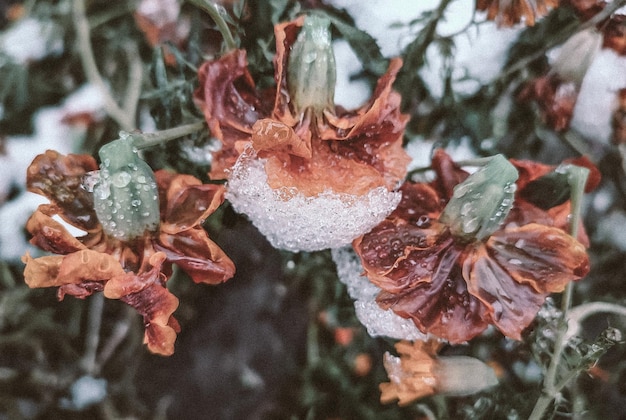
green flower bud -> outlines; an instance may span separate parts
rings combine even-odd
[[[311,15],[306,18],[302,28],[293,46],[289,57],[288,68],[288,89],[297,112],[301,112],[310,108],[317,112],[334,107],[334,96],[336,81],[336,68],[335,59],[331,42],[330,19],[321,16]]]
[[[98,179],[94,187],[94,205],[97,216],[105,232],[110,235],[121,240],[128,240],[142,236],[147,232],[155,232],[158,228],[160,220],[158,190],[154,173],[147,163],[139,158],[137,151],[134,147],[131,136],[120,133],[121,138],[103,146],[99,152],[101,163]]]
[[[483,167],[454,188],[453,195],[442,213],[440,220],[450,226],[452,234],[458,237],[475,240],[483,240],[496,231],[507,216],[513,205],[514,197],[518,175],[516,168],[506,159],[501,155],[496,155]]]

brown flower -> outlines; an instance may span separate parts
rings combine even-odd
[[[438,178],[430,183],[406,183],[401,189],[403,197],[399,206],[389,217],[369,233],[355,240],[353,244],[369,279],[383,290],[377,298],[379,305],[413,321],[422,332],[430,333],[454,343],[464,342],[481,333],[491,323],[509,338],[520,339],[522,330],[531,322],[548,294],[562,291],[566,284],[585,275],[590,267],[584,244],[588,239],[581,228],[578,240],[566,233],[570,204],[567,199],[538,204],[533,201],[546,195],[541,183],[555,168],[534,162],[511,161],[519,173],[514,202],[507,215],[496,208],[496,213],[487,213],[486,220],[491,220],[491,215],[507,218],[485,231],[478,223],[479,218],[467,217],[482,210],[481,206],[497,206],[497,202],[478,192],[480,203],[476,208],[475,200],[467,205],[460,199],[458,218],[451,218],[449,212],[451,199],[460,197],[467,192],[467,173],[456,166],[443,151],[437,150],[432,163]],[[595,171],[588,185],[598,181]]]
[[[394,345],[400,357],[394,356],[387,352],[384,356],[384,365],[390,381],[379,385],[382,403],[390,403],[398,399],[399,406],[405,406],[419,399],[430,395],[441,394],[456,396],[462,396],[472,394],[494,386],[498,381],[494,370],[478,359],[465,356],[447,356],[437,357],[436,353],[441,346],[440,342],[432,341],[425,342],[421,341],[410,342],[406,341],[400,341]]]
[[[559,5],[559,0],[477,0],[476,9],[482,11],[487,11],[487,19],[493,20],[500,26],[509,27],[521,22],[523,22],[528,26],[533,26],[538,18],[545,16],[550,9]]]
[[[264,160],[269,185],[275,189],[283,187],[294,188],[306,196],[314,196],[326,190],[335,192],[362,195],[375,188],[383,186],[392,191],[404,176],[409,159],[402,147],[402,136],[408,117],[400,113],[400,95],[391,88],[401,64],[399,59],[392,60],[387,73],[380,79],[371,99],[359,109],[350,112],[331,104],[334,85],[334,62],[328,49],[315,50],[319,55],[315,63],[326,63],[327,67],[299,70],[304,59],[290,60],[292,54],[300,54],[298,38],[307,36],[305,18],[301,17],[293,21],[275,26],[277,54],[274,58],[276,89],[261,91],[257,90],[247,67],[245,50],[235,50],[214,61],[204,63],[199,71],[200,86],[194,97],[203,111],[212,134],[222,142],[222,149],[215,153],[211,173],[213,179],[223,179],[246,147],[251,146],[259,157]]]
[[[99,168],[94,159],[87,155],[62,155],[51,150],[36,158],[28,169],[27,184],[29,190],[48,197],[51,203],[41,205],[28,221],[26,228],[32,235],[31,243],[56,255],[33,258],[27,254],[22,258],[26,265],[24,273],[28,287],[59,287],[58,294],[60,300],[67,294],[82,298],[102,290],[106,297],[121,300],[134,308],[143,316],[146,327],[145,341],[152,352],[164,355],[173,354],[176,334],[180,328],[172,315],[178,305],[178,299],[169,292],[165,285],[172,272],[172,263],[176,264],[196,282],[215,284],[231,278],[234,273],[234,264],[215,243],[211,241],[201,225],[202,221],[218,207],[223,199],[223,186],[203,184],[194,177],[159,171],[155,173],[160,200],[160,226],[156,232],[145,231],[144,235],[122,240],[106,233],[96,215],[93,195],[82,186],[86,174]],[[60,223],[55,220],[56,215],[68,224],[83,231],[84,235],[75,237]]]

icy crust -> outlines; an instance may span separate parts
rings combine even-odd
[[[265,160],[257,158],[249,152],[243,152],[232,169],[228,179],[226,197],[236,211],[246,215],[275,248],[296,252],[301,251],[315,251],[343,246],[350,243],[353,239],[369,231],[395,209],[401,198],[400,192],[390,192],[384,187],[372,189],[367,195],[361,196],[325,192],[313,197],[307,197],[295,190],[283,189],[274,190],[267,183],[267,176],[264,168]]]
[[[354,302],[356,314],[361,323],[366,327],[369,335],[373,337],[384,336],[396,339],[413,340],[425,340],[428,336],[419,331],[412,321],[401,317],[390,310],[384,310],[376,303],[375,298],[381,290],[360,273],[364,271],[358,256],[351,247],[344,247],[332,249],[332,258],[336,265],[339,280],[347,286],[348,292]]]

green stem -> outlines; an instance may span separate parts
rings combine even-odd
[[[228,25],[224,19],[220,10],[224,13],[224,8],[207,0],[187,0],[191,3],[207,12],[216,24],[223,38],[228,51],[237,49],[237,44],[229,29]]]
[[[551,360],[545,375],[543,385],[543,391],[531,413],[529,420],[540,420],[560,390],[570,382],[576,375],[569,375],[557,384],[557,376],[561,359],[567,340],[566,338],[568,327],[567,321],[572,300],[573,294],[573,283],[569,282],[563,293],[561,306],[562,314],[562,321],[558,331]],[[580,167],[572,165],[567,165],[562,170],[568,174],[568,183],[571,189],[571,210],[570,235],[576,238],[578,235],[584,189],[589,172],[587,168]]]
[[[136,133],[120,132],[120,137],[127,136],[132,136],[134,146],[139,149],[143,149],[158,145],[168,141],[172,140],[191,134],[199,132],[205,128],[205,121],[198,121],[196,122],[152,133]]]

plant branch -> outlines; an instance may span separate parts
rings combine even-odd
[[[220,6],[213,3],[207,0],[187,0],[208,13],[217,26],[223,38],[227,51],[237,49],[237,44],[226,22],[223,17],[221,12],[225,13],[224,9]]]
[[[153,133],[134,133],[120,132],[120,136],[132,136],[135,148],[143,149],[158,145],[168,141],[172,140],[191,134],[199,132],[205,128],[205,121],[198,121],[196,122]]]
[[[84,0],[73,0],[73,20],[77,38],[77,45],[83,69],[88,80],[96,86],[103,93],[105,112],[124,130],[132,130],[135,126],[134,115],[134,111],[129,114],[126,110],[121,108],[112,96],[110,91],[100,73],[97,67],[90,38],[90,28],[85,9],[85,4]],[[131,72],[133,66],[131,63]]]

